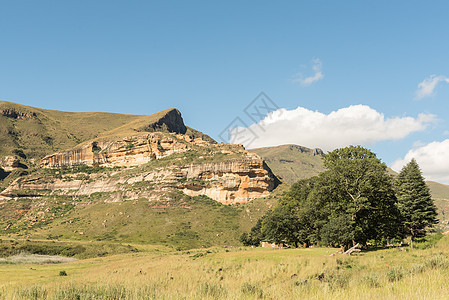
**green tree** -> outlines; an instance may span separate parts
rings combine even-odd
[[[403,221],[403,227],[406,233],[410,238],[412,246],[413,248],[413,239],[424,236],[431,227],[438,222],[436,217],[437,217],[436,207],[431,197],[430,191],[424,180],[420,169],[416,161],[413,158],[408,164],[404,166],[397,177],[396,184],[396,194],[398,199],[399,207]]]
[[[281,198],[276,206],[273,210],[266,214],[262,223],[262,234],[265,239],[271,240],[277,242],[284,241],[293,246],[297,247],[299,242],[309,244],[315,241],[315,237],[314,233],[315,224],[313,215],[313,211],[309,211],[310,206],[308,202],[308,197],[316,182],[316,178],[312,178],[299,181],[293,184],[289,191]]]
[[[250,233],[248,233],[244,232],[240,237],[240,241],[246,246],[259,246],[261,241],[265,238],[264,237],[262,233],[262,223],[265,217],[264,215],[262,218],[258,219],[258,220],[255,226],[251,229]]]
[[[323,237],[328,243],[339,244],[347,247],[357,242],[364,244],[369,240],[378,240],[399,235],[398,228],[400,223],[399,212],[391,178],[388,174],[386,165],[380,161],[372,151],[359,146],[351,146],[335,150],[324,156],[324,165],[329,169],[321,174],[321,197],[325,197],[327,205],[328,217],[328,222],[324,228]]]
[[[298,231],[297,224],[298,226],[298,221],[292,208],[286,205],[278,206],[267,214],[262,223],[262,234],[265,239],[272,241],[277,243],[283,241],[291,245],[297,246],[298,240],[297,235]]]
[[[386,165],[380,161],[372,151],[358,146],[350,146],[345,148],[337,149],[324,156],[324,164],[328,169],[316,177],[300,181],[292,185],[291,189],[281,198],[275,208],[265,216],[261,229],[264,237],[276,241],[284,240],[293,245],[298,243],[313,244],[322,242],[329,245],[348,247],[356,243],[366,244],[369,240],[380,241],[400,236],[400,215],[394,190],[392,177],[388,175]]]

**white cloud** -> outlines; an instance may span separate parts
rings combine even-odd
[[[426,179],[442,183],[449,184],[449,139],[439,142],[433,142],[423,146],[410,150],[403,159],[396,160],[392,165],[392,169],[398,171],[413,158],[417,161]]]
[[[306,77],[301,73],[297,74],[298,78],[293,81],[299,83],[303,86],[308,86],[315,82],[320,80],[324,78],[324,76],[322,72],[322,62],[318,59],[314,59],[312,60],[313,64],[312,68],[314,72],[313,76]]]
[[[416,92],[416,98],[419,99],[423,99],[421,98],[432,96],[436,87],[439,82],[444,82],[449,83],[449,78],[444,76],[440,76],[432,75],[428,78],[427,78],[418,84],[418,88]]]
[[[384,140],[394,140],[401,139],[413,132],[424,130],[430,124],[436,121],[435,116],[430,114],[421,114],[416,117],[402,117],[386,118],[380,113],[366,105],[354,105],[326,114],[299,107],[293,110],[280,109],[269,114],[261,121],[246,128],[239,127],[234,133],[231,140],[237,143],[241,143],[250,148],[273,146],[284,144],[297,144],[311,148],[318,147],[326,151],[349,145],[370,144]]]

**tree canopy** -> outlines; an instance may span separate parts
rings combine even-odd
[[[393,179],[387,172],[387,166],[379,160],[373,152],[360,146],[350,146],[345,148],[337,149],[324,156],[324,164],[327,170],[316,177],[295,183],[287,194],[282,197],[276,207],[263,218],[261,229],[264,238],[283,240],[291,244],[304,243],[323,243],[331,245],[348,247],[357,242],[363,244],[371,240],[380,241],[384,239],[395,237],[400,234],[400,217],[393,185]]]

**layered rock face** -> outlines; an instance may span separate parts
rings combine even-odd
[[[118,201],[142,198],[156,200],[166,193],[172,191],[182,191],[189,196],[205,195],[224,204],[244,203],[268,195],[270,191],[276,187],[278,180],[260,157],[256,154],[247,152],[241,145],[212,144],[199,138],[193,139],[187,135],[170,133],[154,132],[143,135],[105,142],[92,142],[76,149],[50,155],[42,159],[41,166],[45,169],[55,169],[80,165],[106,167],[101,173],[89,174],[77,171],[62,174],[55,170],[51,171],[56,175],[21,177],[0,194],[4,196],[15,197],[40,197],[48,195],[55,195],[76,197],[84,195],[88,196],[94,193],[110,193],[109,201]],[[112,167],[121,167],[113,170]]]
[[[172,166],[126,176],[126,170],[113,172],[106,174],[91,174],[80,178],[79,174],[68,175],[57,178],[34,177],[23,180],[18,180],[0,194],[4,196],[15,197],[38,197],[48,195],[55,195],[77,197],[83,195],[87,196],[96,193],[111,193],[109,201],[113,202],[127,200],[134,200],[142,197],[151,200],[156,200],[166,192],[180,190],[189,196],[205,195],[219,202],[226,204],[245,203],[254,199],[266,196],[277,186],[277,180],[261,159],[246,159],[244,160],[229,161],[217,163],[193,164],[180,167]]]
[[[174,153],[179,153],[187,150],[187,145],[175,139],[175,137],[163,133],[155,132],[142,137],[131,137],[116,141],[108,142],[92,142],[78,149],[71,150],[57,153],[44,157],[41,162],[41,167],[48,168],[70,167],[79,165],[113,167],[118,166],[130,166],[144,164],[152,160],[162,158]]]
[[[277,185],[277,180],[265,164],[261,158],[254,158],[237,161],[231,161],[188,166],[184,170],[187,180],[183,187],[184,193],[192,196],[205,195],[222,203],[227,204],[244,203],[260,197],[267,196],[272,189]],[[206,184],[201,184],[201,180]]]

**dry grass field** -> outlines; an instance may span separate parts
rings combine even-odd
[[[328,256],[337,249],[327,248],[288,249],[248,248],[211,248],[186,251],[177,251],[159,246],[136,246],[140,251],[136,253],[128,253],[80,260],[56,264],[0,263],[0,299],[7,299],[447,299],[449,288],[447,281],[449,274],[449,237],[444,237],[436,243],[416,243],[417,249],[397,248],[367,251],[351,256],[342,255]]]

